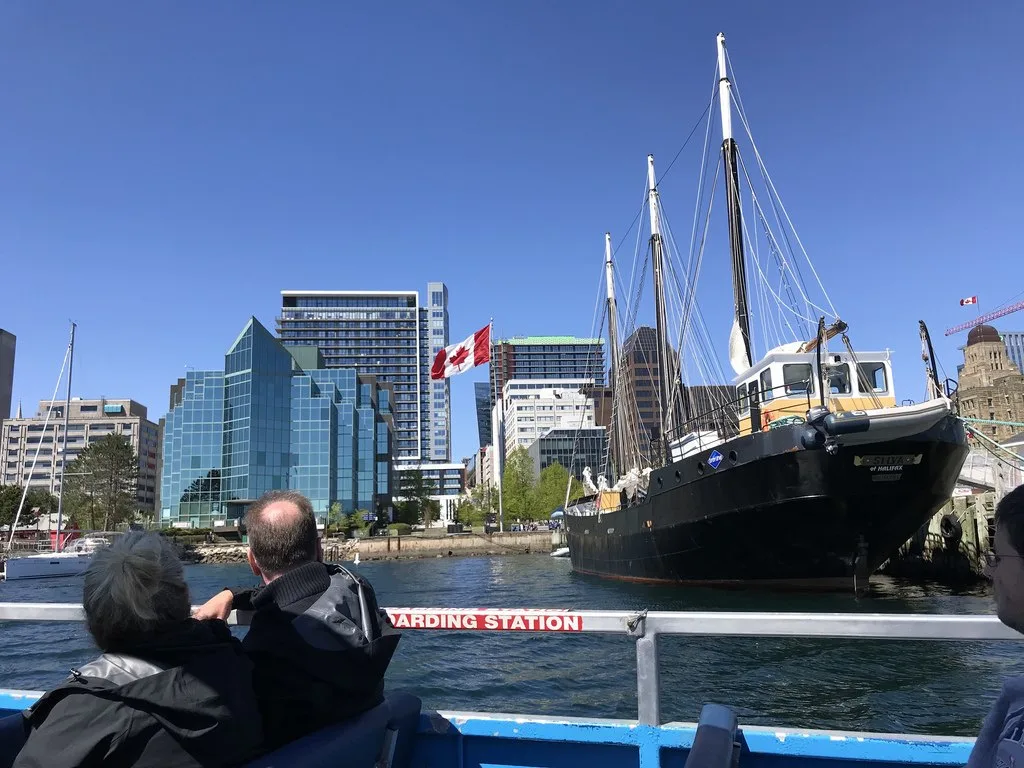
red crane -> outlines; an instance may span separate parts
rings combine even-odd
[[[1024,309],[1024,300],[1007,306],[976,318],[974,320],[957,325],[945,331],[945,337],[964,330],[970,329],[982,324]]]

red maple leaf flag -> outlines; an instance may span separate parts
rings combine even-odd
[[[483,328],[461,342],[447,347],[438,352],[431,369],[431,380],[442,380],[454,375],[463,373],[475,367],[489,362],[490,342],[490,323]]]
[[[978,303],[978,296],[973,296],[960,299],[960,306],[973,305]]]

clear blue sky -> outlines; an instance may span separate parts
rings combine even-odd
[[[900,397],[921,397],[917,319],[929,321],[947,372],[954,373],[961,354],[942,329],[970,317],[957,299],[978,293],[984,311],[1024,290],[1021,227],[1024,107],[1018,96],[1024,64],[1024,5],[1016,0],[982,3],[663,2],[263,3],[0,3],[0,325],[19,337],[14,397],[30,409],[53,390],[71,317],[80,324],[74,394],[134,398],[147,405],[154,420],[166,410],[168,386],[190,366],[214,369],[251,313],[272,329],[281,288],[424,290],[429,279],[448,283],[453,341],[494,319],[501,334],[590,334],[606,229],[619,237],[635,215],[649,151],[667,165],[707,101],[714,64],[716,32],[726,32],[741,94],[773,177],[858,349],[894,348]],[[487,375],[482,371],[452,379],[454,455],[470,455],[477,443],[471,383]],[[663,200],[678,229],[688,229],[697,159],[685,155],[663,186]],[[995,325],[1005,330],[1024,328],[1023,313]],[[728,325],[715,329],[724,349]],[[708,260],[728,259],[718,247]]]

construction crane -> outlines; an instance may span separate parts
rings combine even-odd
[[[982,324],[1024,309],[1024,300],[1007,306],[976,318],[974,320],[957,325],[945,331],[945,337],[965,330],[970,329]]]

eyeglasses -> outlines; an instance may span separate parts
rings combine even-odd
[[[1022,558],[1022,555],[1017,555],[997,554],[992,550],[988,550],[984,552],[984,557],[986,564],[990,567],[994,567],[1004,558]]]

